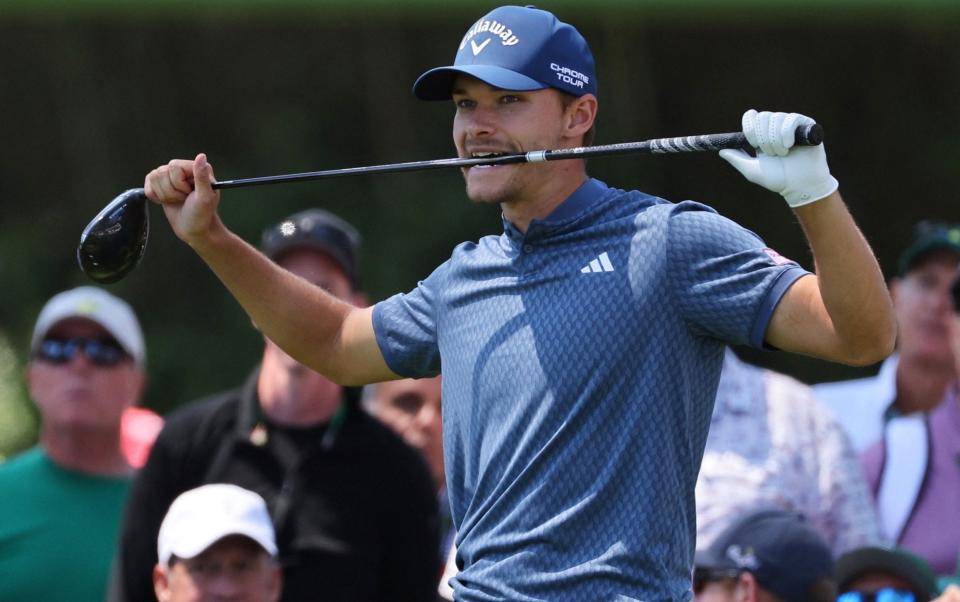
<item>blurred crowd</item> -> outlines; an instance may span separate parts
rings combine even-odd
[[[54,294],[36,318],[25,376],[29,394],[42,417],[38,445],[0,465],[0,600],[223,600],[428,601],[453,599],[446,580],[457,571],[456,529],[451,518],[444,469],[441,379],[399,380],[358,389],[338,386],[297,362],[265,337],[260,361],[236,388],[184,403],[164,418],[142,407],[148,344],[132,307],[103,289],[86,286]],[[954,298],[960,293],[960,225],[923,222],[905,245],[897,270],[888,283],[899,326],[897,348],[872,378],[812,386],[746,362],[727,349],[696,490],[697,542],[693,588],[696,600],[743,600],[904,602],[960,600],[960,422],[960,315]],[[360,235],[350,224],[327,212],[311,208],[265,229],[260,249],[280,266],[353,305],[365,306],[359,266]]]

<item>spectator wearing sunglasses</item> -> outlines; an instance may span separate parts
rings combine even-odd
[[[38,445],[0,466],[0,550],[0,600],[103,600],[119,523],[132,469],[121,449],[121,424],[123,413],[140,398],[144,385],[145,344],[138,320],[128,304],[96,287],[81,287],[55,295],[43,308],[35,325],[26,376],[28,390],[39,411],[41,422]]]
[[[866,547],[853,550],[839,557],[836,564],[836,573],[839,590],[838,602],[927,602],[934,599],[938,590],[936,577],[930,565],[920,557],[903,549],[875,547]]]
[[[837,590],[836,583],[833,578],[834,566],[830,548],[820,535],[810,527],[800,515],[775,508],[762,508],[753,510],[739,517],[718,536],[710,546],[696,553],[693,586],[696,602],[834,602]]]

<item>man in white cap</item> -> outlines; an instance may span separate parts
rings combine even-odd
[[[55,295],[42,310],[35,325],[26,377],[29,393],[40,413],[41,423],[38,445],[0,466],[0,549],[0,600],[101,600],[104,595],[120,517],[129,486],[132,469],[121,449],[121,421],[124,411],[138,401],[144,386],[145,347],[142,331],[129,304],[95,287],[81,287]]]
[[[274,602],[279,599],[282,583],[282,573],[276,560],[277,550],[274,531],[265,501],[256,493],[231,484],[210,484],[190,490],[175,498],[161,525],[157,545],[159,561],[153,572],[155,594],[160,602],[192,602],[204,600],[229,600],[237,602]]]

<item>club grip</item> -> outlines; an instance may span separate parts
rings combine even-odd
[[[821,144],[824,138],[824,131],[822,126],[816,122],[812,124],[797,126],[794,133],[795,137],[794,146],[815,146]],[[741,132],[724,135],[716,135],[720,148],[738,148],[752,153],[755,149],[747,140],[745,135]],[[719,136],[731,136],[730,140],[724,139],[720,139]]]
[[[816,122],[812,124],[798,126],[795,131],[795,144],[802,146],[815,146],[821,144],[824,138],[824,131],[822,126]]]

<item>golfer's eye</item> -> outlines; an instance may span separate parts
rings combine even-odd
[[[473,108],[476,104],[474,100],[463,98],[455,99],[455,104],[458,109],[468,109]]]
[[[521,98],[515,95],[505,95],[500,97],[500,102],[503,104],[510,104],[520,102]]]

